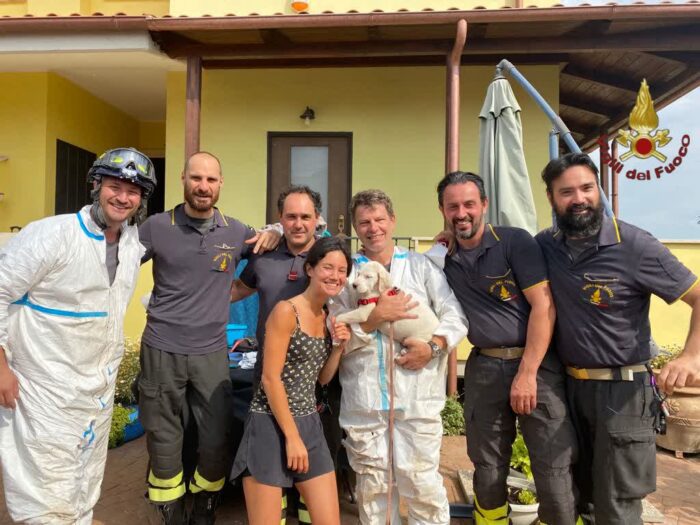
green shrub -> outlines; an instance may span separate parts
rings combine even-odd
[[[132,340],[126,337],[125,342],[125,350],[117,376],[115,391],[115,403],[120,403],[124,405],[131,405],[137,403],[133,395],[131,387],[140,370],[140,340]]]
[[[512,446],[512,454],[511,456],[510,465],[513,469],[526,475],[529,480],[533,479],[531,467],[531,463],[528,450],[523,438],[522,433],[518,429],[516,436],[516,438]]]
[[[130,420],[129,416],[133,409],[126,408],[116,403],[113,410],[112,420],[109,437],[109,449],[114,448],[120,445],[124,442],[124,433],[125,427],[129,424]]]
[[[461,402],[457,396],[451,396],[446,399],[445,405],[441,413],[443,428],[443,435],[452,436],[464,435],[465,431],[465,423],[463,410]]]

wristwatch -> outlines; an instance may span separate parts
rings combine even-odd
[[[431,340],[427,342],[428,346],[430,347],[431,351],[432,358],[436,358],[441,356],[442,355],[444,351],[438,344]]]

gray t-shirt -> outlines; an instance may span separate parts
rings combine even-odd
[[[236,266],[241,258],[249,256],[252,247],[244,242],[255,235],[254,230],[216,210],[211,228],[203,233],[184,211],[184,205],[178,205],[173,210],[153,215],[139,227],[140,242],[147,250],[141,262],[153,259],[154,286],[148,308],[148,317],[142,340],[153,348],[179,354],[205,354],[226,348],[226,326],[229,315],[230,291]]]
[[[112,285],[114,281],[116,274],[118,263],[118,254],[119,240],[117,239],[114,243],[106,242],[106,265],[107,267],[110,285]]]
[[[189,220],[193,227],[195,227],[203,236],[210,230],[211,230],[214,223],[214,215],[210,216],[212,217],[201,219],[197,218],[189,217]]]

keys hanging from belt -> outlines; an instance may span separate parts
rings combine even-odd
[[[654,397],[655,404],[654,415],[655,416],[654,423],[654,429],[657,434],[665,435],[667,429],[666,418],[670,415],[664,397],[659,389],[651,367],[647,362],[646,367],[650,375],[650,383]]]

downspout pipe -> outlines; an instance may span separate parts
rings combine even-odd
[[[446,128],[446,173],[450,173],[459,169],[459,126],[460,104],[460,73],[461,57],[465,46],[467,34],[467,21],[463,19],[457,23],[457,31],[453,47],[447,58],[447,87]]]
[[[462,19],[457,22],[457,31],[453,47],[447,58],[446,107],[446,146],[445,167],[446,173],[459,170],[459,126],[460,104],[460,72],[461,58],[467,38],[467,21]],[[448,395],[453,395],[457,393],[457,352],[451,352],[448,358],[448,364],[447,387]]]
[[[560,117],[522,74],[517,69],[509,60],[503,58],[496,68],[496,76],[500,76],[506,73],[516,80],[522,87],[534,100],[540,108],[547,116],[570,151],[576,153],[582,152],[568,128]],[[602,202],[607,216],[613,216],[613,212],[609,202],[598,182]]]

